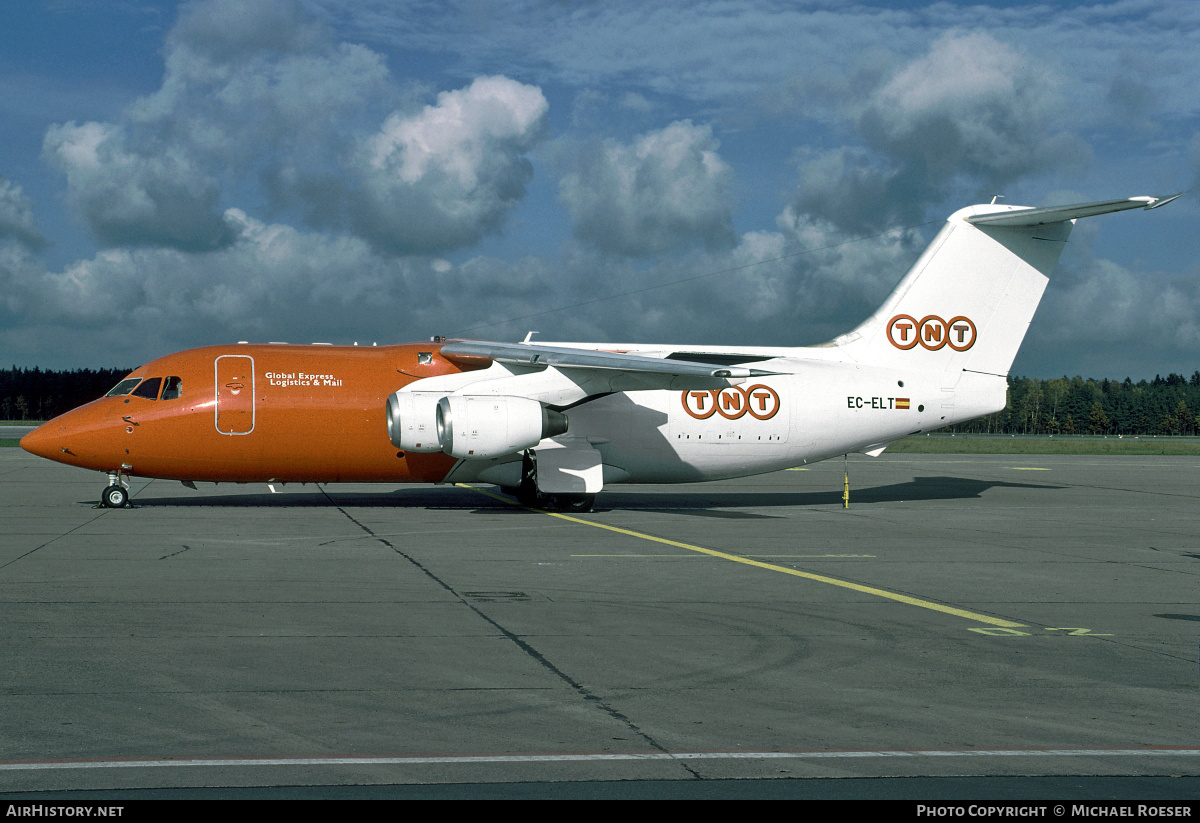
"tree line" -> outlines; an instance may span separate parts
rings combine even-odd
[[[1189,379],[1174,373],[1134,383],[1129,377],[1122,381],[1079,377],[1044,379],[1021,377],[1008,377],[1008,406],[1001,412],[948,428],[957,433],[1023,434],[1160,435],[1200,435],[1200,371],[1195,371]],[[101,396],[133,369],[79,369],[58,371],[15,367],[0,371],[0,420],[46,420]]]
[[[133,369],[80,369],[56,371],[37,368],[13,368],[0,371],[0,420],[46,420],[102,396]]]
[[[1200,435],[1200,371],[1195,371],[1189,379],[1180,374],[1158,375],[1151,381],[1096,379],[1079,377],[1047,379],[1008,377],[1008,405],[1001,412],[948,428],[949,431],[968,433],[1055,435]]]

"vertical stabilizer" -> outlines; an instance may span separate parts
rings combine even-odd
[[[879,310],[856,329],[832,342],[856,361],[884,366],[901,366],[935,372],[964,370],[1002,376],[1008,373],[1076,218],[1133,208],[1154,208],[1174,198],[1137,197],[1118,200],[1037,209],[992,204],[968,207],[955,213]]]

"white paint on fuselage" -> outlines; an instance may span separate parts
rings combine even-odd
[[[773,360],[770,367],[790,373],[754,379],[753,384],[770,387],[779,396],[778,412],[766,421],[746,413],[732,420],[733,413],[700,419],[686,411],[682,391],[621,392],[588,401],[568,411],[571,436],[588,438],[601,452],[605,463],[628,475],[617,482],[689,482],[737,477],[778,470],[887,444],[896,439],[998,411],[1005,406],[1006,379],[1000,376],[910,372],[825,361]]]

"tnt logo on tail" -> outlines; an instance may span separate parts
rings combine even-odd
[[[910,315],[900,314],[892,318],[887,325],[887,338],[892,345],[901,350],[910,350],[918,345],[930,351],[935,351],[947,346],[956,351],[966,351],[976,343],[977,331],[974,323],[964,315],[956,316],[947,321],[936,315],[929,315],[918,321]]]

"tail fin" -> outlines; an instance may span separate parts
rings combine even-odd
[[[995,205],[978,205],[956,211],[880,309],[857,328],[832,342],[855,360],[884,366],[901,365],[928,371],[970,371],[996,375],[1007,375],[1076,218],[1135,208],[1155,209],[1180,195],[1164,198],[1140,197],[1040,209]]]

